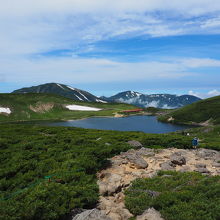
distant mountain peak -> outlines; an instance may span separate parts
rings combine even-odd
[[[126,92],[121,92],[115,95],[108,98],[104,97],[102,97],[104,100],[109,101],[115,102],[126,103],[135,105],[139,107],[148,107],[167,108],[171,109],[174,108],[178,108],[192,103],[200,100],[200,98],[194,96],[188,95],[180,95],[180,96],[168,94],[152,94],[148,95],[133,91],[124,91]]]
[[[78,101],[91,102],[95,102],[106,103],[106,101],[99,98],[86,91],[71,87],[72,86],[62,84],[60,83],[56,83],[52,82],[54,83],[48,83],[36,86],[29,87],[20,89],[13,91],[13,93],[46,93],[55,94]]]

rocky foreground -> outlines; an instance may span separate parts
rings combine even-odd
[[[134,149],[122,153],[120,155],[116,156],[111,159],[111,166],[97,174],[100,194],[99,203],[97,209],[87,210],[75,216],[72,220],[89,220],[126,220],[133,216],[125,207],[124,200],[124,190],[129,187],[132,181],[137,178],[150,178],[156,175],[159,170],[170,170],[183,172],[194,171],[199,172],[205,175],[220,175],[220,152],[206,149],[190,149],[185,150],[172,148],[166,149],[159,149],[142,148],[134,150]],[[137,220],[162,220],[161,214],[152,208],[145,211],[142,215],[137,217]],[[142,146],[139,143],[131,142],[135,146]]]

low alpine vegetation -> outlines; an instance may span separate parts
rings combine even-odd
[[[153,207],[161,213],[164,219],[169,220],[216,220],[220,219],[220,176],[216,176],[212,177],[204,176],[198,173],[183,173],[167,171],[160,171],[156,177],[144,179],[138,179],[133,182],[131,187],[125,192],[126,196],[125,200],[126,206],[135,216],[143,213],[147,208]]]

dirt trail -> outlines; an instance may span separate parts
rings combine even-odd
[[[183,172],[192,171],[196,171],[204,174],[205,175],[220,175],[220,152],[212,150],[203,149],[189,150],[185,150],[172,148],[160,150],[155,150],[146,148],[142,148],[138,150],[130,150],[112,158],[111,160],[112,166],[105,170],[103,170],[98,174],[98,182],[100,193],[99,208],[110,218],[114,220],[126,220],[133,216],[125,207],[124,202],[124,191],[135,178],[149,178],[154,176],[160,170],[174,170]],[[162,219],[157,211],[150,209],[150,215],[141,216],[136,219],[158,220]]]

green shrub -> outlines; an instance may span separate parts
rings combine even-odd
[[[155,178],[142,179],[138,179],[133,182],[131,187],[124,193],[126,194],[125,201],[126,207],[135,215],[141,215],[147,208],[153,207],[161,213],[166,220],[203,220],[218,220],[220,217],[220,176],[210,177],[204,176],[198,173],[180,173],[171,171],[167,172],[161,171]],[[151,197],[146,190],[151,190],[159,193],[158,197]]]

